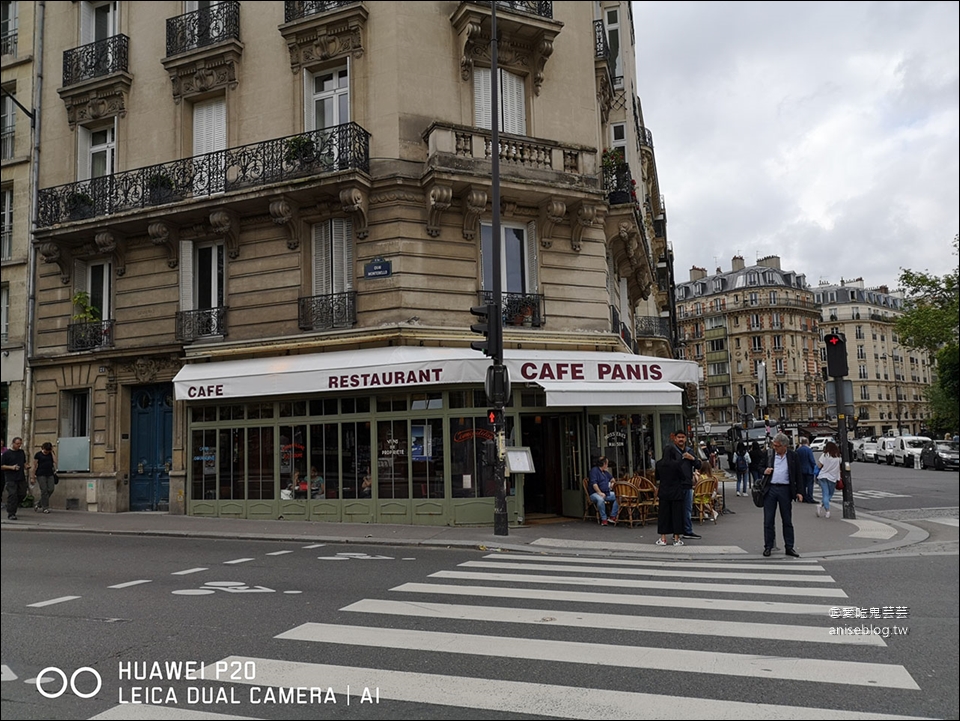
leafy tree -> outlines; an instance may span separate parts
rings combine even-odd
[[[906,298],[906,311],[895,323],[901,344],[909,348],[926,350],[936,362],[937,383],[929,389],[928,396],[934,416],[932,424],[937,431],[956,430],[960,427],[958,407],[960,403],[960,382],[957,377],[960,370],[960,283],[958,279],[958,264],[954,262],[952,271],[942,276],[902,269],[899,281]],[[953,240],[954,256],[960,254],[960,233]]]

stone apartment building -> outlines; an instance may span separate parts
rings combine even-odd
[[[710,276],[704,268],[692,267],[689,281],[676,285],[677,309],[683,357],[701,364],[703,375],[699,397],[700,424],[709,424],[711,435],[722,435],[741,420],[736,401],[743,395],[752,395],[758,402],[755,418],[802,429],[825,422],[825,393],[821,365],[820,310],[803,274],[782,269],[779,256],[760,258],[755,265],[746,266],[743,257],[734,256],[730,271],[717,270]]]
[[[30,241],[31,217],[34,204],[34,97],[36,86],[36,35],[37,3],[3,1],[0,5],[0,54],[2,58],[2,92],[0,99],[0,146],[2,150],[2,180],[0,184],[0,264],[3,270],[0,286],[0,436],[7,445],[16,436],[28,438],[30,412],[29,373],[26,360],[30,352],[30,337],[27,327],[33,260]]]
[[[845,335],[848,359],[849,377],[852,382],[855,429],[857,437],[884,435],[891,431],[915,435],[925,430],[930,411],[925,391],[934,381],[934,371],[927,353],[902,347],[893,324],[903,312],[903,295],[884,286],[866,287],[862,277],[833,284],[821,283],[815,290],[815,301],[821,309],[821,326],[825,333],[839,333]]]
[[[511,479],[510,518],[516,522],[534,513],[580,514],[584,500],[580,484],[594,456],[609,455],[618,474],[637,468],[683,423],[679,385],[698,381],[697,365],[674,358],[672,261],[650,130],[645,127],[636,87],[633,19],[629,2],[497,2],[499,77],[490,77],[490,2],[91,2],[47,3],[43,33],[42,146],[34,244],[37,254],[34,372],[34,443],[57,441],[63,480],[54,499],[64,505],[98,511],[157,509],[200,515],[433,524],[492,523],[493,492],[480,449],[490,434],[482,383],[489,359],[471,349],[470,308],[490,296],[492,265],[491,154],[500,157],[505,357],[514,385],[506,415],[510,444],[531,447],[537,472]],[[500,89],[501,144],[492,148],[490,96],[493,81]]]

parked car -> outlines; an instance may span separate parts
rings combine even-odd
[[[935,440],[924,444],[919,457],[919,469],[933,468],[937,470],[952,469],[960,469],[960,454],[957,441]]]
[[[920,452],[924,445],[932,439],[924,436],[900,436],[896,441],[894,448],[894,464],[906,467],[918,467]]]
[[[875,462],[876,458],[877,440],[872,437],[864,437],[856,441],[854,445],[854,460],[864,462]]]
[[[833,436],[821,436],[816,438],[811,442],[810,447],[814,452],[822,453],[824,451],[825,447],[828,442],[836,442]]]
[[[878,464],[886,463],[888,465],[894,464],[894,451],[895,445],[898,439],[895,437],[883,437],[878,440],[876,448],[876,454],[875,459]]]

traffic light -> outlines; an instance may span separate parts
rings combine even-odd
[[[494,408],[487,411],[487,421],[490,426],[501,427],[503,423],[503,410],[501,409]]]
[[[481,321],[471,325],[471,331],[485,336],[486,340],[482,341],[475,341],[471,343],[471,348],[482,352],[486,355],[495,358],[502,357],[502,329],[495,304],[487,304],[471,307],[470,312]]]
[[[824,341],[826,346],[827,368],[827,374],[832,377],[845,377],[848,373],[847,351],[846,350],[845,337],[840,334],[828,334],[824,336]]]

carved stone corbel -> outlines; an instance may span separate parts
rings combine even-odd
[[[269,211],[273,221],[275,224],[285,228],[288,236],[287,241],[287,246],[289,250],[296,250],[300,247],[301,239],[301,230],[299,213],[299,209],[291,204],[285,197],[281,197],[270,202],[269,207]]]
[[[540,240],[541,247],[548,250],[552,245],[552,239],[554,230],[556,226],[564,221],[564,217],[566,213],[566,204],[560,200],[550,199],[541,204],[539,222],[541,231]]]
[[[125,274],[125,252],[122,242],[125,236],[117,231],[110,229],[98,229],[95,233],[95,241],[99,254],[112,254],[113,269],[119,278]]]
[[[339,197],[343,211],[352,217],[354,236],[358,239],[365,239],[369,236],[368,215],[369,196],[365,188],[353,187],[341,191]]]
[[[427,232],[430,237],[439,237],[441,230],[441,221],[443,212],[449,208],[452,201],[453,191],[451,186],[443,185],[435,185],[427,192],[426,199],[427,219],[426,226]]]
[[[501,199],[501,213],[503,217],[509,218],[516,215],[518,204],[516,201],[512,201]]]
[[[536,71],[534,74],[534,89],[535,95],[539,96],[544,76],[543,71],[546,63],[553,52],[553,40],[545,37],[538,43],[535,52]]]
[[[239,255],[239,219],[237,213],[231,210],[221,210],[212,211],[209,216],[209,221],[215,234],[222,236],[230,259],[236,259]]]
[[[474,240],[479,229],[479,219],[481,214],[485,211],[487,203],[487,195],[486,191],[477,189],[471,189],[462,197],[463,207],[463,237],[468,240]]]
[[[475,40],[480,38],[481,32],[481,27],[479,22],[470,21],[466,23],[461,33],[463,39],[460,64],[461,70],[461,77],[463,81],[471,80],[474,64],[472,56],[472,50]]]
[[[576,252],[580,252],[582,245],[582,236],[584,229],[594,227],[597,221],[602,219],[598,218],[598,208],[596,204],[585,202],[581,202],[577,209],[577,218],[573,225],[571,239],[571,248]]]
[[[167,221],[156,221],[148,224],[148,234],[153,245],[166,248],[168,256],[167,264],[169,268],[173,269],[178,266],[179,236],[179,227]]]
[[[39,252],[42,259],[45,263],[56,263],[60,270],[60,279],[62,284],[68,285],[71,281],[73,266],[73,261],[72,254],[68,247],[62,246],[53,241],[47,241],[39,246]]]

